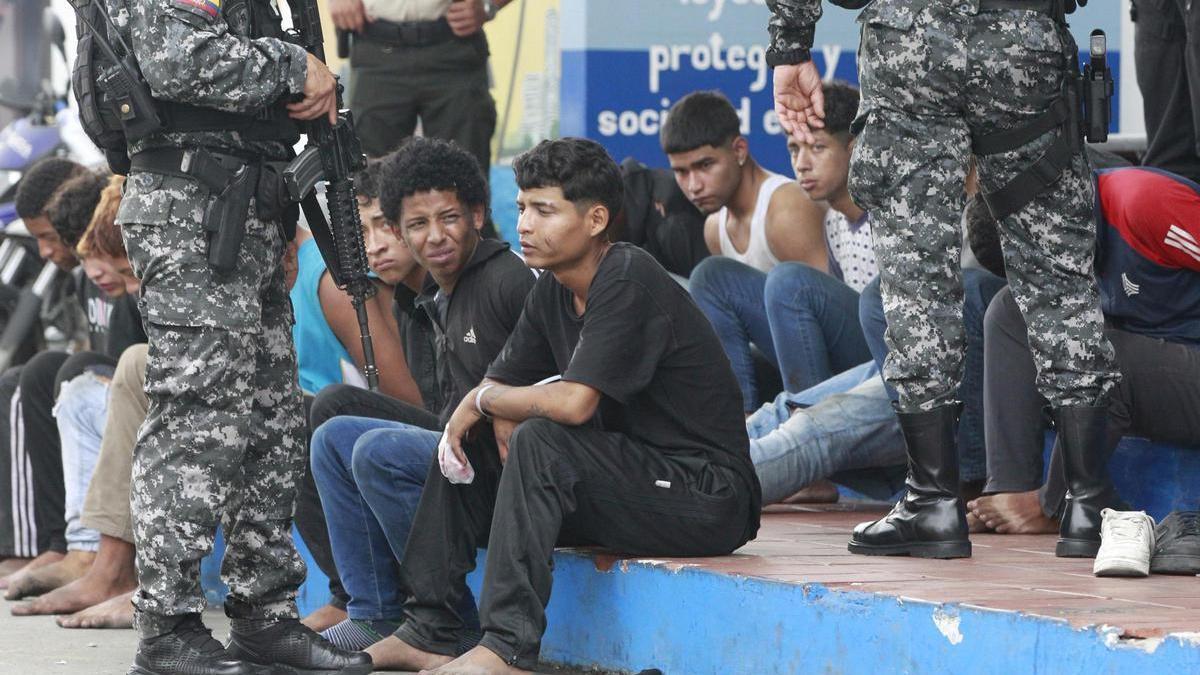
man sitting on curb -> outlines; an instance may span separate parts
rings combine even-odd
[[[622,187],[619,170],[600,145],[586,139],[547,140],[514,161],[521,215],[518,230],[527,265],[546,270],[530,294],[518,325],[483,383],[464,397],[447,425],[439,453],[444,472],[462,482],[474,470],[468,483],[453,484],[435,467],[426,482],[401,570],[412,597],[404,604],[405,622],[396,634],[369,649],[379,667],[434,668],[433,673],[521,673],[536,667],[550,591],[553,548],[559,542],[602,545],[631,554],[658,556],[730,554],[756,534],[761,494],[750,462],[735,378],[710,325],[682,288],[646,252],[626,244],[611,244],[610,220],[621,207]],[[487,542],[488,554],[480,613],[484,634],[480,645],[455,660],[463,621],[455,610],[480,546]]]

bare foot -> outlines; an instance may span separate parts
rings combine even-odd
[[[830,480],[822,479],[813,482],[801,488],[798,492],[783,500],[783,504],[834,503],[838,501],[839,495],[837,488]]]
[[[335,606],[331,604],[327,604],[312,612],[300,622],[315,632],[321,632],[347,619],[348,617],[346,610]]]
[[[125,628],[132,628],[134,613],[132,599],[134,591],[129,592],[116,596],[96,605],[70,615],[59,617],[57,622],[61,627],[91,629],[110,628],[114,629]]]
[[[83,576],[37,598],[28,603],[11,607],[12,614],[20,616],[51,614],[68,614],[89,608],[114,597],[129,593],[137,587],[134,563],[134,550],[132,544],[115,538],[104,537],[94,562],[87,569]],[[71,559],[73,552],[58,565],[63,566]]]
[[[453,660],[450,656],[430,653],[418,649],[404,642],[393,634],[372,645],[365,650],[371,656],[376,670],[390,670],[413,671],[434,668],[448,664]]]
[[[25,570],[11,580],[5,595],[6,600],[15,600],[34,595],[38,595],[61,587],[82,577],[96,557],[96,553],[85,551],[69,551],[61,560],[38,568]]]
[[[968,503],[968,508],[985,526],[1001,534],[1048,534],[1057,533],[1059,529],[1058,523],[1045,515],[1042,510],[1037,491],[1015,493],[999,493],[981,497]]]
[[[11,583],[29,571],[61,561],[65,556],[64,552],[52,551],[47,551],[29,561],[22,567],[16,571],[0,579],[0,589],[7,589]]]
[[[992,531],[987,525],[974,514],[974,512],[968,510],[966,514],[969,533],[983,533]]]
[[[0,562],[0,578],[9,576],[27,565],[33,558],[18,558],[14,557],[5,559]]]
[[[420,670],[420,675],[532,675],[532,671],[521,670],[507,664],[499,655],[483,646],[477,646],[446,665],[430,670]]]

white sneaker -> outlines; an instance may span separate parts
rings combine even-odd
[[[1101,513],[1103,519],[1101,529],[1102,542],[1094,562],[1093,571],[1096,576],[1117,576],[1144,577],[1149,575],[1149,565],[1155,544],[1155,521],[1143,511],[1116,511],[1112,509],[1104,509]]]

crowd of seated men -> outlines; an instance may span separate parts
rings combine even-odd
[[[613,160],[596,142],[572,138],[544,141],[512,162],[518,191],[517,243],[491,237],[490,191],[473,155],[447,141],[416,137],[355,176],[368,259],[379,291],[367,305],[381,377],[378,391],[367,391],[355,309],[333,282],[314,240],[302,230],[288,252],[299,380],[308,402],[311,468],[295,506],[297,528],[329,581],[333,600],[304,620],[338,646],[370,652],[377,668],[531,671],[539,655],[555,545],[593,545],[645,556],[724,556],[755,538],[764,504],[838,499],[839,489],[887,501],[905,486],[905,442],[881,368],[889,349],[868,213],[854,203],[847,188],[858,91],[835,81],[825,88],[826,122],[809,143],[785,139],[795,178],[767,172],[751,155],[731,103],[717,92],[694,92],[675,103],[660,134],[667,173]],[[1045,418],[1025,324],[1005,281],[1004,240],[971,175],[963,186],[965,372],[957,390],[964,407],[956,438],[960,490],[972,532],[1060,534],[1074,543],[1059,552],[1097,558],[1097,574],[1138,574],[1116,559],[1139,545],[1156,573],[1200,573],[1200,517],[1183,511],[1156,523],[1115,491],[1107,462],[1125,434],[1200,449],[1200,187],[1180,175],[1097,156],[1095,280],[1123,378],[1111,397],[1103,448],[1058,443],[1043,467]],[[15,204],[45,260],[74,275],[70,309],[79,316],[70,351],[45,350],[1,375],[0,491],[27,484],[22,495],[0,494],[0,583],[15,615],[55,614],[63,627],[130,627],[135,580],[129,490],[134,445],[148,406],[143,389],[148,352],[133,278],[116,221],[122,178],[51,158],[24,176]],[[489,551],[480,598],[465,586],[480,547]]]

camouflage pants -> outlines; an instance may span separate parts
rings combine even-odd
[[[1040,116],[1060,94],[1066,63],[1075,64],[1075,45],[1068,32],[1042,13],[1014,10],[965,14],[938,0],[877,0],[863,12],[859,62],[863,101],[858,124],[865,124],[852,153],[849,187],[856,202],[871,212],[890,349],[884,374],[898,391],[903,411],[928,410],[951,401],[962,377],[964,343],[960,257],[964,183],[971,153],[971,135],[1018,127]],[[1092,267],[1096,233],[1093,219],[1094,185],[1090,165],[1081,154],[1047,191],[999,224],[1008,281],[1027,324],[1041,392],[1055,406],[1099,403],[1117,379],[1112,346],[1106,341]],[[978,158],[982,188],[996,190],[1040,157],[1057,136],[1052,131],[1014,150]]]
[[[142,281],[142,310],[150,342],[145,387],[151,404],[135,450],[131,492],[139,585],[134,601],[142,634],[157,634],[177,615],[201,611],[205,605],[199,581],[199,560],[211,551],[217,524],[223,524],[227,547],[220,572],[230,591],[226,613],[241,618],[295,617],[295,592],[306,571],[289,534],[296,488],[304,467],[301,401],[291,336],[291,310],[280,262],[284,245],[276,225],[250,218],[237,269],[226,277],[215,278],[206,262],[200,217],[208,196],[188,180],[142,173],[130,177],[119,218],[131,262]]]

